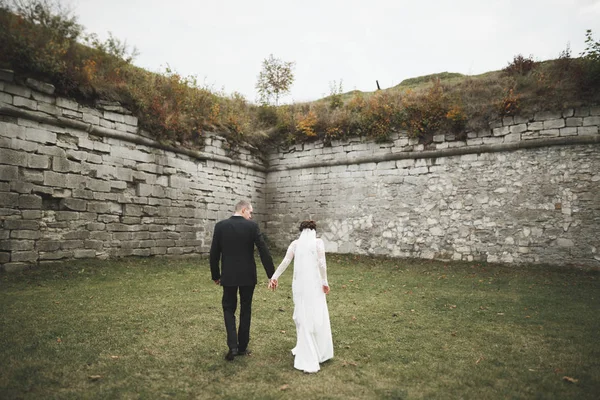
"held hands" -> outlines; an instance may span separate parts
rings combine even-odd
[[[268,289],[273,290],[274,292],[278,285],[278,283],[277,279],[271,279],[268,284]]]

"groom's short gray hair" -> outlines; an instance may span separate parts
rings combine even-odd
[[[246,200],[242,200],[238,202],[235,207],[235,212],[239,212],[243,209],[245,208],[249,208],[251,205],[252,204],[248,201]]]

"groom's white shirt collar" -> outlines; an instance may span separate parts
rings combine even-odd
[[[235,216],[239,216],[243,217],[243,215],[237,212],[236,212],[232,215]]]

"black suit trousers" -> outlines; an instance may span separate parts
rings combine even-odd
[[[223,286],[223,291],[222,304],[224,315],[224,319],[227,335],[227,344],[230,349],[236,348],[242,351],[246,350],[250,339],[251,311],[253,294],[255,287],[254,285],[251,286]],[[236,333],[236,321],[235,314],[237,307],[238,288],[240,299],[240,314],[239,329]]]

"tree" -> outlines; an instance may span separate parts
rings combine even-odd
[[[294,80],[293,70],[295,62],[286,62],[280,59],[276,58],[271,54],[267,59],[263,60],[262,69],[258,77],[258,81],[256,85],[259,97],[259,102],[264,105],[269,105],[274,98],[275,105],[278,105],[279,99],[283,96],[289,93],[292,84]]]

